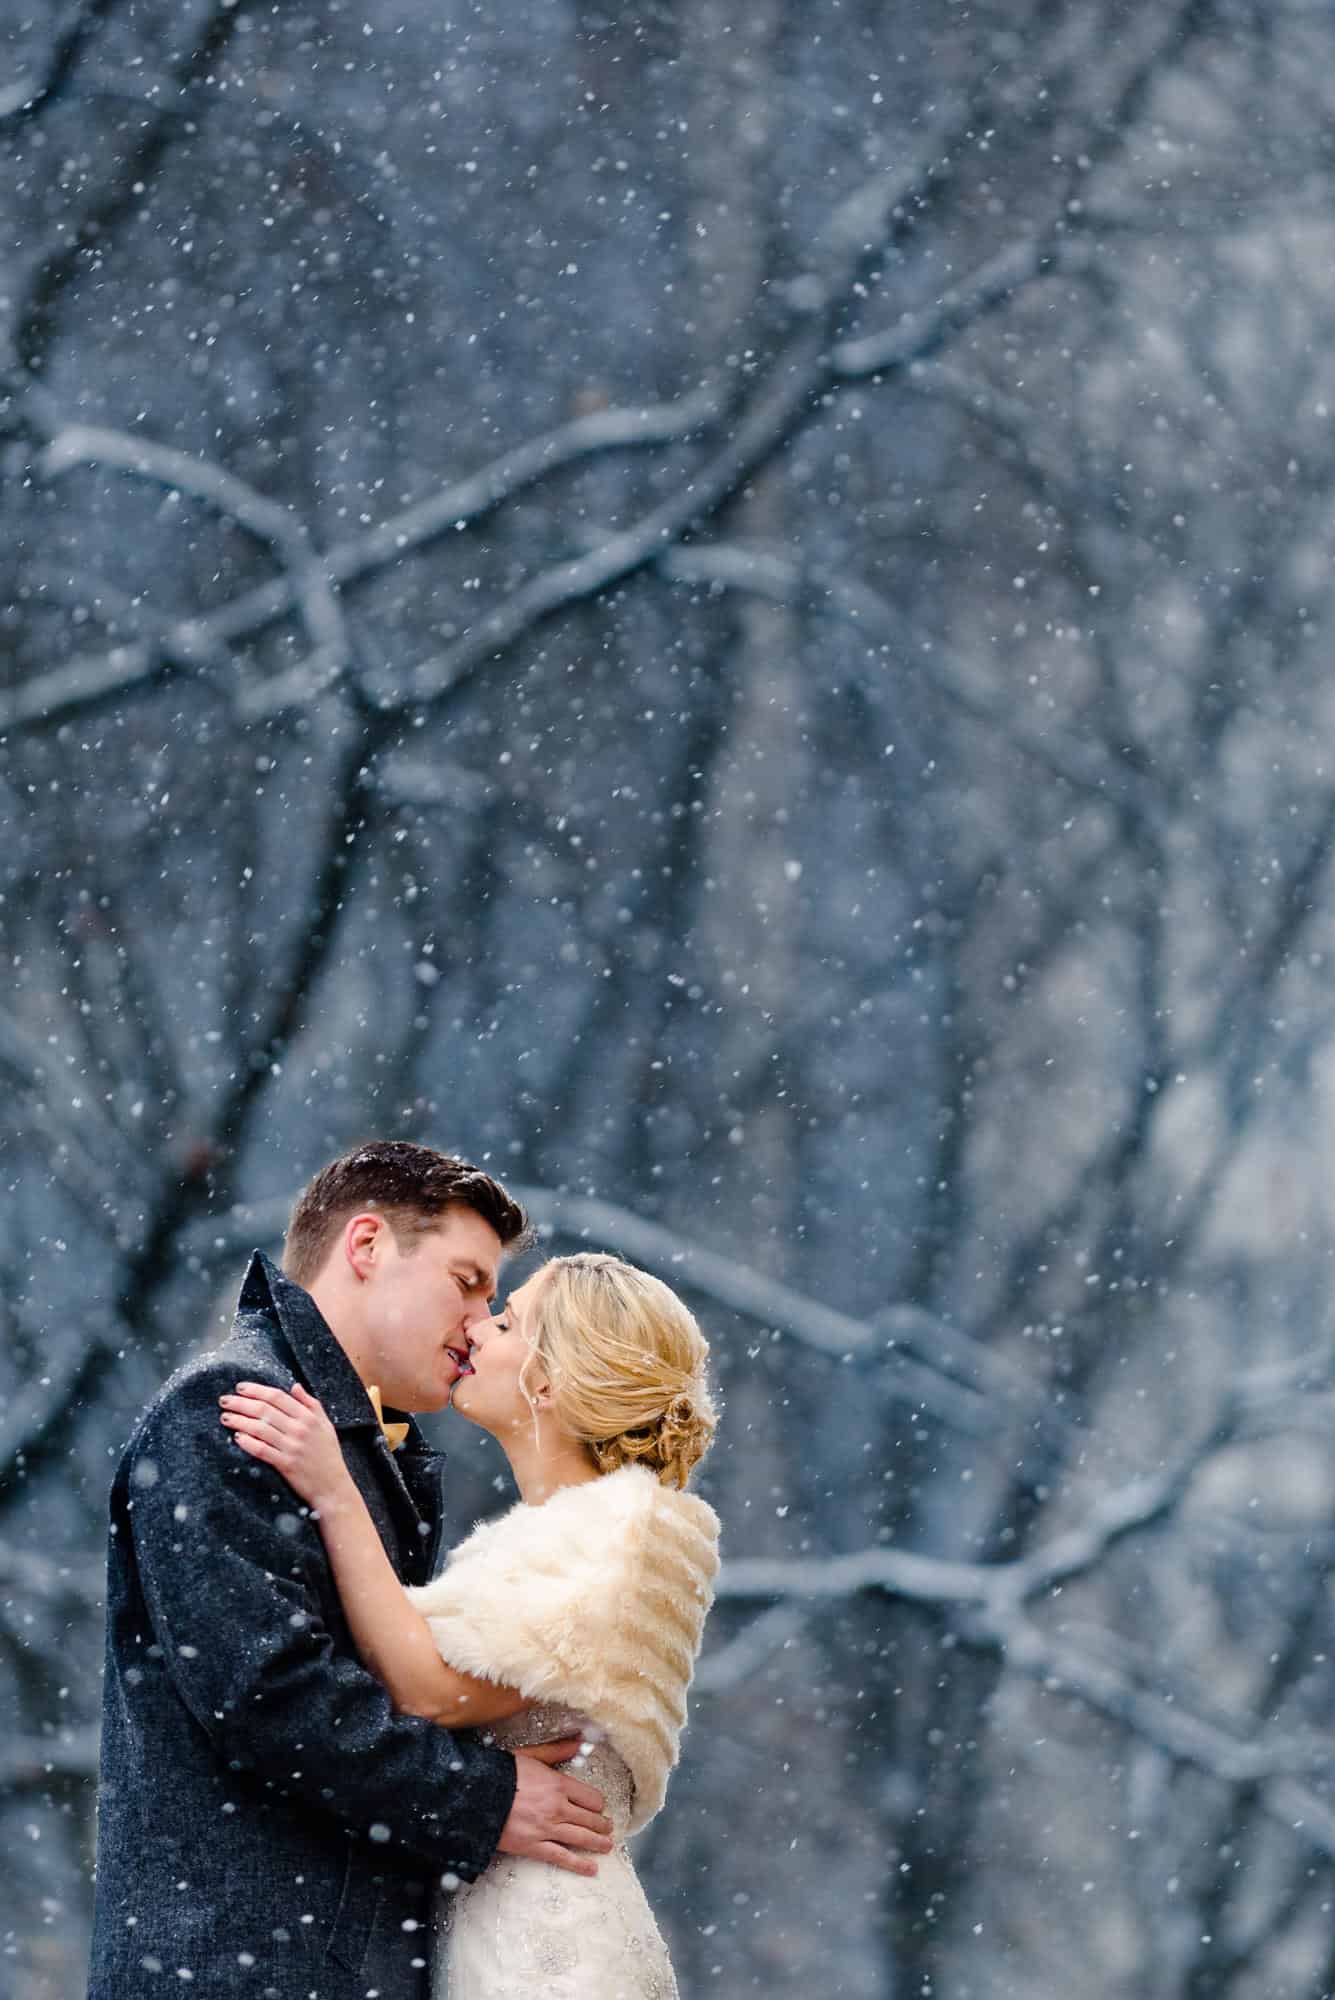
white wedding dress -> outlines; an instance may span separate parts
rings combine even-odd
[[[490,1733],[502,1749],[580,1736],[594,1745],[577,1773],[604,1794],[616,1844],[590,1878],[545,1863],[497,1854],[479,1878],[442,1899],[432,1964],[433,2000],[678,2000],[671,1963],[626,1849],[626,1839],[648,1823],[663,1803],[687,1714],[687,1696],[719,1565],[717,1515],[697,1495],[664,1486],[645,1466],[632,1463],[475,1526],[428,1585],[407,1587],[443,1660],[458,1670],[516,1690],[533,1706]]]
[[[678,1990],[666,1949],[624,1844],[630,1817],[633,1784],[626,1764],[575,1710],[541,1703],[491,1731],[498,1748],[508,1748],[580,1734],[595,1745],[577,1774],[603,1792],[615,1843],[612,1853],[599,1856],[597,1877],[582,1877],[543,1862],[498,1854],[477,1880],[444,1897],[433,1976],[433,2000],[678,2000]]]

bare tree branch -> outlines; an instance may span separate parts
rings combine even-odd
[[[783,1603],[771,1608],[750,1621],[730,1642],[703,1656],[691,1684],[693,1694],[715,1694],[728,1691],[750,1680],[773,1654],[797,1638],[806,1622],[802,1613],[791,1604]]]
[[[1068,245],[1058,233],[1062,225],[1056,222],[1048,232],[1029,234],[999,252],[973,274],[967,284],[949,291],[931,307],[906,317],[898,326],[884,333],[840,342],[830,358],[831,377],[845,381],[894,373],[930,359],[957,334],[1007,303],[1036,279],[1088,269],[1089,254],[1084,245]]]
[[[1240,1722],[1232,1732],[1192,1714],[1180,1700],[1139,1690],[1114,1668],[1047,1639],[1026,1619],[1004,1633],[1005,1664],[1041,1682],[1049,1692],[1074,1694],[1091,1707],[1118,1720],[1177,1761],[1191,1764],[1229,1786],[1258,1786],[1267,1813],[1306,1843],[1335,1856],[1335,1811],[1305,1784],[1284,1771],[1285,1752],[1275,1755],[1255,1739],[1249,1722]]]
[[[0,1791],[16,1794],[41,1790],[53,1783],[95,1778],[98,1772],[100,1737],[100,1725],[90,1724],[75,1728],[64,1728],[51,1736],[21,1738],[9,1741],[0,1752]]]
[[[78,61],[95,23],[110,10],[113,0],[72,0],[53,36],[44,71],[40,76],[24,76],[0,90],[0,125],[11,123],[32,114],[60,94],[75,73]]]
[[[22,1024],[0,1011],[0,1073],[17,1099],[31,1107],[31,1130],[41,1138],[59,1177],[78,1199],[89,1221],[125,1240],[130,1221],[125,1198],[132,1200],[137,1164],[127,1153],[115,1123],[107,1117],[90,1090],[78,1089],[75,1101],[64,1111],[58,1108],[54,1072],[58,1058],[53,1048],[44,1048]]]
[[[471,526],[528,486],[593,454],[681,441],[717,414],[717,396],[707,386],[672,403],[593,412],[508,451],[473,474],[402,511],[365,534],[331,545],[323,562],[331,586],[338,588],[369,577],[460,526]],[[0,696],[0,730],[59,718],[155,678],[165,668],[193,671],[288,615],[296,602],[293,578],[287,574],[247,591],[205,617],[177,620],[150,638],[77,658]],[[245,713],[259,715],[306,703],[325,683],[303,663],[241,697]]]
[[[46,1355],[42,1374],[9,1398],[0,1421],[0,1495],[9,1492],[16,1474],[28,1468],[35,1455],[51,1445],[56,1432],[88,1382],[124,1347],[130,1328],[113,1313],[91,1302],[76,1326],[63,1335],[61,1344]]]
[[[171,77],[171,88],[140,122],[139,134],[117,174],[109,174],[89,208],[31,261],[24,286],[15,288],[7,321],[0,333],[0,376],[17,395],[18,403],[5,414],[12,429],[22,422],[30,411],[45,407],[37,375],[40,348],[58,297],[75,274],[88,247],[109,232],[123,214],[136,186],[150,179],[180,124],[172,100],[219,59],[234,31],[240,11],[224,1],[209,6],[200,22],[196,40]],[[83,38],[86,24],[71,15],[57,42],[56,77],[69,74]]]
[[[41,453],[37,464],[42,475],[51,479],[79,464],[121,469],[202,500],[222,515],[232,518],[257,539],[270,544],[288,567],[293,594],[302,612],[313,653],[307,657],[315,683],[322,688],[346,668],[348,647],[341,607],[327,568],[312,547],[306,525],[284,504],[270,500],[223,467],[167,446],[109,429],[71,423],[58,430]]]
[[[776,449],[824,386],[841,379],[905,367],[935,353],[951,336],[1011,299],[1018,289],[1052,268],[1054,258],[1084,260],[1084,250],[1058,238],[1067,221],[1060,213],[1047,232],[1035,232],[987,262],[971,281],[887,335],[827,346],[827,336],[865,259],[877,252],[899,213],[939,176],[943,162],[967,136],[978,108],[972,103],[949,109],[925,151],[925,164],[876,175],[837,207],[817,244],[812,273],[799,282],[800,307],[809,319],[779,356],[754,402],[739,415],[732,437],[681,489],[631,528],[607,538],[600,548],[536,575],[444,652],[419,664],[402,684],[376,689],[381,707],[426,706],[455,691],[483,665],[556,610],[596,594],[640,569],[713,513]],[[75,662],[16,691],[0,708],[0,729],[62,713],[148,677],[164,662],[154,647],[138,646]],[[319,661],[306,660],[246,699],[247,713],[264,714],[307,702],[325,679]],[[206,621],[186,621],[167,636],[190,662],[205,648],[229,638],[242,600]],[[1198,28],[1205,12],[1201,0],[1188,0],[1162,44],[1148,52],[1126,86],[1127,97]],[[521,479],[537,477],[536,447],[527,447]],[[388,530],[380,530],[376,546],[383,561],[402,551],[383,547]],[[343,580],[333,551],[327,568],[333,584]],[[444,525],[438,501],[431,533]],[[480,477],[484,494],[494,490],[485,471]]]
[[[1335,1854],[1335,1811],[1294,1775],[1294,1767],[1327,1766],[1335,1757],[1335,1744],[1258,1739],[1249,1721],[1229,1727],[1194,1714],[1179,1694],[1142,1689],[1125,1669],[1044,1633],[1023,1608],[1031,1599],[1093,1569],[1125,1537],[1159,1523],[1176,1508],[1209,1455],[1229,1442],[1253,1392],[1267,1394],[1267,1384],[1241,1381],[1216,1424],[1175,1466],[1106,1495],[1076,1528],[1011,1563],[967,1564],[891,1549],[865,1549],[846,1556],[726,1561],[715,1587],[721,1600],[774,1597],[777,1609],[875,1591],[957,1610],[956,1635],[968,1646],[998,1653],[1007,1668],[1039,1681],[1048,1692],[1067,1692],[1118,1721],[1177,1761],[1190,1763],[1226,1785],[1256,1787],[1268,1814],[1325,1853]],[[719,1684],[729,1686],[733,1661],[754,1660],[770,1629],[758,1619],[719,1655]]]
[[[834,574],[824,565],[807,562],[771,549],[715,542],[690,544],[661,556],[657,566],[670,579],[691,584],[712,583],[761,595],[772,601],[839,617],[857,626],[884,655],[893,649],[902,661],[911,641],[903,621],[881,595],[862,583]],[[1021,754],[1043,766],[1079,792],[1104,800],[1119,799],[1149,813],[1161,804],[1146,778],[1106,759],[1094,744],[1064,735],[1039,736],[1015,722],[1013,707],[973,689],[936,656],[929,670],[931,683],[970,719],[999,734]]]
[[[99,1610],[103,1605],[105,1580],[102,1567],[89,1564],[76,1567],[62,1564],[6,1541],[0,1541],[0,1588],[13,1588],[25,1595],[45,1602],[88,1611]]]
[[[716,1302],[833,1359],[872,1364],[885,1371],[885,1392],[931,1412],[969,1435],[986,1435],[1003,1419],[990,1405],[1000,1386],[997,1376],[990,1380],[986,1397],[977,1387],[956,1382],[929,1365],[894,1351],[894,1335],[838,1312],[768,1278],[736,1260],[722,1256],[607,1201],[520,1184],[513,1190],[540,1228],[582,1242],[593,1239],[713,1298]],[[282,1235],[291,1211],[291,1196],[259,1205],[239,1206],[219,1217],[200,1219],[182,1237],[182,1253],[215,1264],[253,1242],[273,1242]],[[1017,1400],[1021,1387],[1008,1375],[1003,1394]],[[921,1316],[914,1311],[915,1340],[922,1347]],[[1023,1403],[1004,1412],[1011,1418],[1025,1411]]]

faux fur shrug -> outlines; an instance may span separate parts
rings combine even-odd
[[[541,1506],[518,1504],[502,1517],[480,1525],[454,1549],[440,1575],[407,1593],[427,1620],[441,1656],[457,1670],[515,1688],[531,1699],[567,1704],[599,1726],[631,1772],[635,1789],[630,1830],[641,1828],[661,1806],[686,1717],[686,1696],[718,1570],[718,1520],[710,1506],[692,1494],[666,1488],[645,1467],[629,1465],[593,1481],[559,1490]]]

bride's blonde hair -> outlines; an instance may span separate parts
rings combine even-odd
[[[606,1253],[580,1253],[552,1259],[541,1268],[530,1321],[533,1350],[519,1376],[521,1390],[530,1395],[525,1378],[534,1361],[541,1361],[551,1382],[555,1415],[565,1430],[587,1446],[599,1471],[607,1474],[633,1462],[651,1468],[663,1484],[685,1487],[690,1474],[711,1443],[717,1419],[707,1381],[708,1345],[694,1317],[671,1289],[655,1277]]]

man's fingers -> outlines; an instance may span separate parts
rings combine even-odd
[[[522,1755],[551,1766],[567,1761],[579,1753],[581,1739],[577,1736],[546,1743],[522,1746],[518,1748],[515,1754]]]
[[[547,1862],[557,1867],[576,1874],[589,1877],[597,1876],[597,1862],[576,1854],[565,1847],[549,1841],[540,1844],[532,1850],[533,1857]]]
[[[571,1806],[586,1814],[601,1816],[604,1811],[604,1794],[599,1790],[581,1781],[568,1773],[562,1773],[566,1783],[566,1798]]]
[[[613,1831],[613,1823],[609,1817],[604,1814],[585,1813],[575,1806],[567,1804],[565,1818],[569,1824],[601,1836],[610,1836]]]
[[[610,1853],[613,1843],[610,1836],[610,1826],[607,1834],[589,1829],[572,1821],[559,1823],[554,1832],[553,1839],[564,1846],[590,1853]]]
[[[604,1810],[604,1794],[567,1771],[562,1774],[568,1803],[583,1813],[601,1817]],[[579,1754],[583,1739],[575,1737],[539,1745],[523,1746],[515,1754],[531,1757],[550,1766],[567,1763]]]

